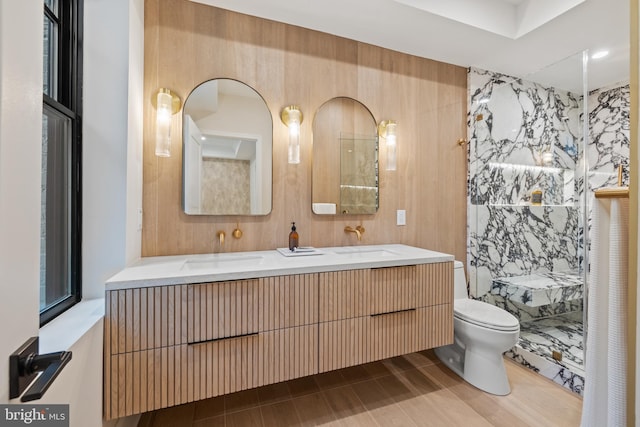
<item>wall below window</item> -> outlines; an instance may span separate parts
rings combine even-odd
[[[466,149],[456,143],[466,135],[466,72],[464,68],[404,54],[322,33],[231,12],[182,0],[146,0],[145,10],[144,165],[142,255],[147,256],[213,252],[221,249],[214,245],[216,231],[223,230],[229,235],[238,222],[245,235],[240,240],[226,239],[223,251],[265,250],[286,245],[291,221],[295,221],[300,235],[300,244],[320,247],[357,244],[355,236],[344,232],[344,226],[363,224],[366,230],[361,244],[403,243],[454,254],[460,260],[466,259]],[[222,77],[237,79],[255,88],[265,99],[273,117],[273,207],[270,215],[258,217],[207,216],[191,217],[181,213],[182,148],[181,137],[181,114],[174,116],[171,158],[159,158],[154,155],[155,113],[150,100],[159,87],[169,87],[184,100],[195,86],[209,79]],[[380,142],[380,208],[376,214],[332,217],[314,215],[311,210],[311,178],[312,126],[315,113],[324,102],[338,96],[352,97],[368,107],[377,121],[392,119],[397,121],[398,171],[385,171],[386,153],[384,138]],[[300,105],[304,115],[301,131],[301,164],[292,166],[287,163],[288,130],[279,118],[281,108],[292,104]],[[396,226],[397,209],[407,210],[407,226]]]

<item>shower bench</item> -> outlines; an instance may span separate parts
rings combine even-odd
[[[527,275],[507,277],[502,277],[493,279],[490,290],[491,295],[498,295],[506,299],[531,307],[537,307],[567,301],[582,299],[584,294],[584,282],[582,277],[575,273],[569,272],[548,272]]]

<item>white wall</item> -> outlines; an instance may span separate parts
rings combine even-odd
[[[130,150],[133,166],[137,163],[136,144],[127,145],[128,137],[137,137],[135,122],[141,128],[141,114],[135,109],[129,114],[130,103],[137,102],[142,109],[142,58],[132,58],[141,73],[131,83],[132,89],[139,90],[140,94],[129,99],[130,45],[134,46],[131,55],[142,55],[142,48],[136,45],[142,40],[143,6],[139,0],[85,0],[84,34],[83,165],[83,291],[86,298],[104,297],[104,284],[107,279],[125,266],[127,261],[127,227],[135,228],[131,215],[136,216],[136,206],[128,210],[127,203],[135,204],[134,195],[127,183],[128,154]],[[130,30],[131,20],[141,28]],[[136,186],[136,179],[132,179],[132,186]]]
[[[0,278],[0,403],[8,402],[8,356],[30,337],[38,334],[39,318],[39,278],[41,155],[42,121],[42,42],[43,4],[41,0],[0,0]]]
[[[144,0],[84,0],[83,187],[83,299],[104,298],[104,280],[140,256],[140,236],[137,209],[141,204],[142,172],[141,168],[143,59],[143,22]],[[42,0],[0,0],[0,278],[0,325],[0,350],[0,403],[8,402],[8,355],[27,339],[39,333],[39,277],[42,98]],[[41,402],[70,403],[73,427],[102,426],[102,321],[99,320],[68,347],[73,353],[73,357]],[[55,326],[53,322],[40,332],[46,336]],[[46,351],[54,351],[49,344]]]

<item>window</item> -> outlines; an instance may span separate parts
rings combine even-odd
[[[40,324],[43,325],[79,301],[81,297],[81,121],[82,42],[82,0],[44,0],[43,63],[42,193],[41,210]]]

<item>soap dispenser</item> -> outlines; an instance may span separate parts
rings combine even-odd
[[[295,250],[299,245],[299,236],[296,230],[295,223],[296,222],[292,222],[291,232],[289,234],[289,247],[290,251],[295,251]]]

